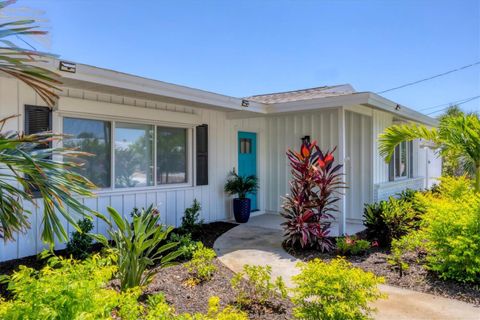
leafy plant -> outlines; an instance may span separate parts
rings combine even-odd
[[[116,270],[116,266],[112,265],[110,258],[102,258],[98,255],[93,255],[82,262],[71,259],[56,257],[50,258],[47,265],[39,271],[23,266],[8,278],[8,290],[13,293],[13,299],[0,301],[0,318],[5,320],[24,319],[74,319],[85,318],[86,314],[91,319],[105,319],[110,317],[110,313],[118,304],[119,295],[114,289],[108,289],[104,286],[112,277]]]
[[[90,197],[94,195],[90,189],[96,188],[89,180],[73,171],[80,165],[72,161],[65,160],[89,155],[88,154],[70,149],[56,147],[48,148],[42,148],[55,143],[63,136],[52,133],[42,133],[26,135],[21,133],[2,131],[6,121],[15,117],[0,120],[0,167],[4,168],[0,181],[0,238],[7,240],[14,240],[16,232],[24,232],[30,228],[29,219],[31,212],[25,208],[27,203],[37,206],[38,201],[43,201],[43,211],[41,239],[53,247],[55,236],[61,241],[68,241],[68,235],[60,219],[62,215],[75,229],[80,230],[72,214],[77,212],[80,216],[99,215],[79,201],[79,197]],[[35,200],[33,189],[41,198]]]
[[[230,195],[234,195],[238,194],[238,197],[242,199],[245,198],[248,193],[254,193],[258,188],[258,178],[254,175],[247,176],[245,177],[238,175],[235,171],[231,171],[228,179],[224,187],[225,192]]]
[[[356,255],[363,254],[369,250],[371,246],[370,242],[362,239],[358,239],[354,236],[348,236],[343,237],[338,237],[336,240],[336,247],[338,252],[343,255]]]
[[[182,218],[182,223],[180,229],[183,233],[192,233],[198,230],[199,226],[199,225],[203,223],[203,220],[199,218],[201,208],[200,204],[197,200],[195,198],[191,207],[185,209],[185,212],[183,217]]]
[[[105,246],[113,251],[117,258],[118,274],[122,291],[139,286],[144,286],[150,282],[155,272],[153,269],[147,270],[150,267],[157,265],[164,267],[171,265],[176,258],[181,255],[181,251],[170,251],[178,245],[175,241],[162,245],[173,228],[169,226],[166,230],[160,223],[160,214],[150,206],[147,210],[142,210],[140,214],[132,216],[132,223],[122,217],[115,209],[108,207],[107,209],[116,227],[114,230],[111,224],[108,233],[114,244],[111,244],[105,236],[101,235],[93,236]]]
[[[271,266],[261,266],[243,265],[243,271],[236,274],[231,280],[232,287],[236,292],[236,301],[242,306],[247,306],[253,303],[264,304],[270,299],[275,298],[287,298],[287,290],[284,282],[282,278],[278,276],[273,282],[271,278],[271,273],[272,269]],[[243,284],[244,279],[246,285]]]
[[[439,188],[441,193],[421,195],[421,198],[427,206],[427,210],[423,218],[422,226],[420,231],[425,243],[427,265],[429,269],[437,273],[444,279],[451,279],[462,282],[480,282],[480,195],[475,192],[464,176],[457,179],[449,178],[442,178]]]
[[[287,153],[291,168],[292,178],[290,182],[290,193],[284,199],[282,216],[288,220],[283,223],[285,244],[292,247],[300,244],[301,248],[309,246],[320,248],[323,252],[332,249],[332,242],[328,239],[330,223],[325,220],[334,218],[332,214],[339,210],[334,204],[340,199],[338,195],[339,189],[344,187],[339,171],[342,165],[334,165],[334,150],[323,153],[315,143],[304,142],[299,153],[290,149]]]
[[[192,240],[191,235],[190,233],[182,235],[181,235],[171,232],[168,241],[170,242],[174,242],[178,243],[178,249],[181,253],[181,257],[184,259],[188,260],[192,258],[193,254],[197,249],[198,247],[198,243]]]
[[[45,68],[38,66],[38,62],[47,62],[47,58],[54,56],[47,53],[34,50],[21,48],[8,39],[15,39],[24,35],[33,36],[39,36],[46,35],[48,32],[44,30],[40,30],[34,19],[25,19],[23,20],[14,20],[0,24],[0,42],[2,45],[0,55],[0,71],[18,79],[32,88],[39,96],[43,100],[50,106],[54,105],[58,97],[55,91],[61,91],[57,86],[62,83],[59,81],[60,75]],[[0,16],[4,16],[3,10],[10,5],[15,3],[17,0],[11,0],[7,1],[0,1]]]
[[[368,239],[378,241],[381,246],[389,247],[393,239],[398,239],[412,231],[418,229],[420,222],[420,216],[422,213],[414,210],[411,202],[409,202],[390,197],[388,201],[382,201],[378,203],[370,204],[366,205],[364,211],[364,222]]]
[[[380,292],[377,285],[383,282],[383,278],[378,278],[373,274],[351,266],[351,264],[343,259],[335,259],[330,262],[326,262],[316,259],[305,263],[299,263],[300,273],[293,277],[293,281],[296,285],[293,290],[293,295],[292,300],[296,306],[294,309],[294,317],[301,319],[372,319],[371,315],[375,309],[370,306],[371,302],[384,297]]]
[[[424,250],[424,245],[425,245],[420,232],[416,231],[408,234],[404,236],[399,239],[392,240],[391,251],[387,261],[393,268],[398,271],[400,278],[404,275],[405,271],[409,269],[409,264],[405,258],[408,253],[413,252],[418,257]]]
[[[193,285],[206,281],[210,280],[217,269],[213,262],[214,258],[216,257],[216,253],[213,249],[207,248],[200,242],[198,242],[196,251],[195,249],[192,259],[188,262],[185,265],[188,271],[191,276],[189,283]]]
[[[78,225],[81,231],[81,232],[77,231],[73,232],[71,238],[67,244],[67,252],[77,259],[85,259],[90,254],[90,250],[92,246],[93,239],[88,234],[93,228],[93,222],[89,219],[85,218],[78,221]]]
[[[397,145],[404,141],[411,141],[417,139],[423,139],[432,142],[435,148],[439,148],[441,155],[446,156],[464,165],[466,171],[472,173],[475,177],[475,190],[480,192],[480,120],[478,114],[457,114],[441,118],[438,128],[428,128],[422,125],[414,124],[394,125],[388,128],[381,134],[379,139],[381,155],[385,157],[385,162],[389,162]]]

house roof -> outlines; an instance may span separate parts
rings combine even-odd
[[[304,89],[298,90],[256,95],[243,98],[248,100],[266,104],[271,104],[288,102],[306,100],[344,95],[351,94],[355,92],[354,88],[349,84],[342,84],[340,85],[328,86],[324,86]]]

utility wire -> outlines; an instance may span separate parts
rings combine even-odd
[[[446,106],[454,105],[459,103],[463,103],[466,100],[468,100],[472,98],[476,98],[479,96],[474,96],[470,97],[453,101],[446,103],[439,104],[434,106],[419,109],[418,111],[424,111],[434,109],[439,107]]]
[[[480,61],[477,61],[477,62],[454,69],[445,72],[426,78],[412,82],[399,86],[385,90],[376,93],[380,94],[384,93],[403,88],[417,84],[423,82],[437,78],[443,76],[472,67],[478,65],[480,65]]]
[[[460,105],[474,100],[480,98],[480,94],[479,96],[476,96],[459,103],[456,103],[457,107],[458,106]],[[446,110],[451,106],[448,106],[448,107],[428,113],[426,114],[429,115]]]

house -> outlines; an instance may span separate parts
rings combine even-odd
[[[49,129],[71,135],[63,144],[97,154],[87,161],[83,173],[99,187],[96,198],[82,199],[86,205],[101,212],[110,205],[126,216],[136,207],[144,207],[152,203],[157,206],[168,224],[178,225],[186,207],[190,206],[194,198],[198,199],[203,207],[202,214],[205,221],[223,220],[232,218],[231,200],[223,192],[226,175],[234,168],[242,174],[255,174],[259,177],[260,187],[257,195],[252,197],[252,206],[259,213],[278,213],[281,209],[282,198],[289,190],[289,167],[285,153],[288,148],[299,148],[302,139],[316,140],[323,150],[337,146],[336,159],[343,164],[346,182],[348,186],[340,204],[340,211],[333,226],[333,233],[351,233],[362,229],[363,204],[385,198],[407,188],[423,188],[431,184],[434,178],[440,175],[440,162],[429,148],[423,148],[418,141],[403,144],[398,148],[392,163],[387,165],[378,153],[377,136],[390,124],[412,121],[432,126],[436,126],[436,120],[371,92],[357,92],[349,85],[328,86],[301,90],[237,98],[81,64],[71,64],[59,72],[60,61],[52,60],[48,66],[63,75],[61,97],[53,110],[46,108],[44,103],[27,85],[5,75],[0,75],[0,117],[20,114],[19,119],[8,123],[6,129],[33,132]],[[0,261],[33,255],[41,251],[45,246],[39,241],[42,207],[32,207],[31,229],[27,234],[18,236],[18,241],[0,245]],[[106,231],[106,224],[96,220],[94,231],[101,233]]]

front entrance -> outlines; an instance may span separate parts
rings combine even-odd
[[[238,174],[241,176],[257,175],[257,134],[249,132],[238,132]],[[246,196],[251,200],[251,211],[258,211],[257,197],[256,193],[251,193]]]

